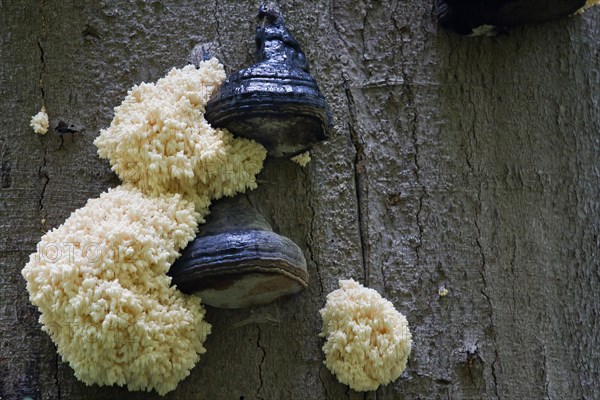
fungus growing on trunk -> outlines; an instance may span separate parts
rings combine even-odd
[[[579,13],[583,12],[589,8],[600,4],[600,0],[587,0],[585,4],[578,12]]]
[[[130,185],[111,189],[74,212],[62,225],[45,234],[22,272],[27,284],[31,302],[42,312],[39,321],[55,343],[58,351],[73,369],[77,378],[87,384],[126,385],[131,390],[156,390],[160,395],[173,390],[181,379],[185,378],[205,350],[203,344],[212,327],[203,320],[204,310],[198,297],[185,295],[171,287],[171,280],[166,273],[182,247],[194,236],[198,217],[192,204],[178,195],[146,196]]]
[[[375,290],[367,288],[353,280],[339,280],[340,288],[328,294],[325,307],[320,312],[323,322],[323,329],[320,336],[327,338],[323,348],[325,355],[324,363],[340,382],[357,391],[369,391],[396,380],[404,370],[411,350],[412,340],[406,318],[396,310],[391,302],[381,297]]]
[[[40,111],[35,115],[31,118],[30,125],[33,128],[34,132],[43,135],[47,133],[49,126],[49,122],[48,115],[44,106],[42,106]]]
[[[113,169],[125,184],[111,189],[73,213],[62,225],[43,236],[37,250],[22,271],[32,303],[41,311],[40,322],[51,337],[63,359],[74,369],[76,377],[87,384],[125,385],[131,390],[155,390],[162,395],[174,389],[179,381],[186,377],[205,349],[203,343],[210,331],[210,325],[203,320],[204,310],[197,296],[183,294],[173,286],[167,272],[186,244],[195,237],[198,222],[203,222],[211,200],[224,196],[230,196],[256,186],[255,176],[260,170],[267,151],[262,146],[250,140],[233,138],[227,131],[213,128],[203,119],[204,107],[211,94],[225,77],[222,66],[214,59],[201,63],[199,70],[191,66],[172,70],[155,84],[143,83],[133,88],[119,107],[109,128],[102,131],[95,143],[101,156],[109,159]]]
[[[250,138],[264,145],[271,156],[282,157],[294,156],[307,150],[314,144],[327,138],[333,124],[331,114],[326,99],[321,93],[315,79],[310,75],[308,62],[298,43],[285,27],[283,16],[278,6],[272,3],[262,5],[259,10],[255,41],[256,47],[257,63],[230,75],[206,106],[206,118],[213,126],[226,128],[236,136]]]
[[[292,161],[296,163],[302,167],[306,167],[311,160],[310,154],[309,150],[305,152],[291,158]]]
[[[476,36],[481,35],[493,35],[513,27],[531,23],[543,22],[575,14],[598,3],[599,0],[460,0],[436,0],[436,12],[439,23],[446,28],[459,34]]]
[[[196,293],[200,295],[204,304],[224,308],[239,308],[270,303],[275,300],[304,290],[308,285],[308,275],[306,261],[300,248],[291,240],[274,232],[269,224],[255,208],[250,204],[245,195],[240,195],[233,198],[228,198],[215,202],[205,224],[201,226],[199,235],[182,251],[182,255],[172,266],[169,272],[178,288],[185,293]]]
[[[149,195],[171,193],[179,193],[192,200],[201,214],[206,215],[211,200],[256,188],[255,176],[262,168],[267,153],[262,146],[248,139],[234,139],[227,130],[214,128],[204,120],[204,112],[207,101],[225,78],[224,67],[214,58],[200,63],[198,70],[192,64],[180,69],[174,68],[163,78],[154,83],[143,83],[132,88],[121,105],[115,109],[115,116],[109,128],[103,130],[95,141],[100,157],[109,159],[112,168],[122,180],[133,184]]]

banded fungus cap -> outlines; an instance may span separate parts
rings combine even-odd
[[[269,155],[279,157],[290,157],[301,153],[311,148],[314,144],[327,138],[332,126],[332,116],[326,100],[320,91],[316,81],[309,72],[308,62],[298,43],[285,26],[283,17],[277,5],[272,3],[260,5],[258,15],[258,25],[256,29],[256,53],[257,63],[230,75],[206,106],[205,119],[214,126],[227,129],[234,135],[256,140],[267,148]]]
[[[436,7],[437,18],[440,24],[447,29],[463,35],[492,35],[520,25],[546,21],[572,15],[586,6],[586,0],[494,0],[490,1],[472,0],[436,0]]]
[[[169,273],[178,289],[185,293],[196,293],[202,298],[202,303],[221,308],[239,308],[270,303],[280,298],[302,291],[308,284],[308,275],[305,258],[300,248],[291,240],[274,232],[268,223],[249,202],[244,195],[239,195],[234,198],[225,198],[214,203],[206,223],[200,227],[200,231],[196,238],[183,250],[181,255],[170,268]]]

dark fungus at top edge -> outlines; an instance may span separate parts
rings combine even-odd
[[[213,126],[227,129],[236,136],[252,139],[264,145],[271,156],[282,157],[293,156],[309,149],[316,143],[326,139],[332,127],[332,116],[326,100],[320,91],[315,79],[310,75],[308,62],[298,43],[286,28],[280,9],[275,4],[263,4],[259,9],[256,33],[256,64],[231,74],[207,104],[205,117]]]

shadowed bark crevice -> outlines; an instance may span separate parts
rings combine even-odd
[[[368,194],[364,179],[366,172],[366,160],[364,146],[358,130],[358,119],[356,113],[356,108],[353,95],[347,79],[343,78],[344,86],[348,109],[348,114],[349,118],[348,127],[350,134],[350,138],[355,150],[354,163],[354,183],[356,194],[356,199],[358,219],[358,226],[361,249],[361,253],[364,275],[364,284],[369,287],[369,267],[368,228],[367,216],[368,210],[368,202],[367,198]]]
[[[317,262],[313,248],[319,242],[316,240],[315,225],[316,211],[313,202],[314,198],[309,181],[308,175],[304,168],[300,168],[302,179],[302,185],[307,194],[308,200],[307,205],[310,211],[308,231],[308,237],[306,243],[309,259],[315,267],[315,271],[317,272],[317,277],[319,284],[319,297],[322,298],[324,293],[323,278],[321,275],[321,267],[319,262]]]
[[[256,345],[262,354],[258,366],[258,376],[260,384],[256,391],[256,397],[259,399],[263,399],[261,392],[264,384],[263,379],[263,367],[266,356],[266,349],[262,346],[261,341],[261,332],[260,325],[256,324],[257,332],[257,336]]]

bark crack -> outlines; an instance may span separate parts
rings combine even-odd
[[[494,352],[495,358],[491,365],[491,370],[494,386],[494,392],[496,399],[500,399],[498,392],[498,382],[496,370],[496,365],[498,358],[498,351],[497,351],[495,339],[494,340]]]
[[[43,148],[43,152],[42,163],[38,171],[39,176],[41,176],[43,180],[42,188],[39,199],[38,204],[38,209],[40,214],[40,218],[45,221],[46,215],[44,204],[44,201],[46,192],[50,179],[49,175],[46,169],[48,149],[45,145],[40,135],[40,143]]]
[[[261,342],[261,333],[260,326],[256,324],[257,330],[257,340],[256,344],[258,349],[262,352],[262,356],[258,368],[259,386],[256,392],[256,397],[259,399],[264,400],[264,398],[260,396],[260,393],[262,389],[263,385],[263,379],[262,374],[263,370],[263,366],[266,356],[266,351],[264,347],[262,347]]]
[[[46,36],[46,27],[44,11],[45,7],[45,0],[40,3],[39,14],[40,12],[40,22],[39,33],[37,41],[37,45],[40,52],[40,70],[38,82],[38,86],[40,91],[42,106],[45,106],[45,101],[44,78],[46,66],[45,59],[45,52],[42,43]]]
[[[324,381],[322,376],[323,366],[320,367],[319,375],[319,379],[323,388],[325,392],[325,399],[328,400],[330,399],[330,397],[327,390],[327,386]]]
[[[407,126],[411,136],[414,153],[414,175],[417,184],[421,189],[418,201],[418,208],[415,216],[418,233],[417,243],[414,248],[415,249],[416,265],[419,265],[421,260],[421,249],[423,245],[424,229],[422,221],[422,216],[424,199],[427,194],[427,190],[425,185],[422,181],[420,159],[420,146],[418,138],[418,110],[415,104],[415,95],[412,83],[412,78],[406,68],[409,63],[402,46],[400,46],[400,56],[402,60],[401,72],[403,83],[403,93],[406,100],[407,118]]]
[[[367,202],[365,198],[369,192],[363,178],[366,168],[366,160],[364,147],[356,127],[358,123],[356,112],[355,102],[347,79],[342,75],[344,89],[348,105],[349,119],[348,125],[351,141],[355,149],[354,168],[354,175],[356,195],[358,219],[359,237],[364,275],[364,284],[368,287],[370,282],[368,262],[369,256],[369,251],[367,239],[368,237],[368,223],[366,219],[367,211]]]
[[[37,40],[37,45],[40,52],[40,71],[38,79],[38,87],[40,91],[42,106],[46,107],[45,106],[45,100],[44,79],[46,65],[45,62],[45,54],[41,39],[45,35],[44,27],[43,29],[44,24],[42,21],[42,27],[40,39]],[[42,15],[42,20],[44,18]]]
[[[420,146],[418,141],[417,122],[418,115],[415,109],[413,112],[409,124],[414,152],[414,173],[417,184],[420,186],[421,190],[418,200],[418,208],[415,216],[418,232],[418,241],[415,247],[416,259],[416,264],[419,265],[421,260],[421,249],[423,245],[424,228],[422,221],[423,202],[426,194],[426,188],[421,179],[420,154]],[[406,77],[404,78],[411,95],[411,102],[409,103],[409,107],[413,108],[412,101],[412,89],[409,84]]]
[[[56,354],[56,367],[55,380],[57,387],[57,398],[60,400],[62,397],[60,384],[59,373],[60,358],[58,352]]]
[[[467,165],[472,173],[476,172],[472,164],[473,155],[475,151],[478,147],[478,143],[476,133],[477,116],[476,107],[472,97],[472,91],[470,91],[468,96],[467,96],[472,110],[473,116],[471,120],[471,125],[469,129],[469,144],[466,148],[466,161]]]
[[[217,38],[217,42],[220,49],[221,46],[221,41],[220,24],[218,16],[219,4],[219,0],[215,0],[215,6],[213,11],[213,15],[215,22],[215,27]],[[222,62],[226,62],[223,59]]]
[[[548,367],[548,365],[547,348],[545,342],[542,347],[543,364],[542,373],[543,374],[542,378],[544,385],[544,389],[543,396],[544,394],[544,399],[550,399],[549,393],[549,389],[550,383],[547,371]]]
[[[362,61],[366,72],[370,75],[370,69],[366,67],[368,66],[366,64],[367,60],[366,47],[365,34],[365,30],[368,18],[368,5],[363,2],[365,9],[362,22],[362,27],[360,30],[360,34],[362,45]]]
[[[343,46],[339,48],[344,48],[346,49],[351,47],[351,44],[346,41],[342,36],[339,30],[339,27],[337,22],[338,20],[335,16],[334,7],[335,9],[334,1],[332,0],[329,7],[330,9],[330,13],[332,17],[332,24],[335,32],[342,45]],[[338,60],[341,60],[339,56],[338,54]]]
[[[315,234],[314,230],[315,224],[316,213],[313,202],[312,190],[310,188],[308,184],[308,179],[307,174],[304,168],[300,168],[303,176],[302,183],[303,186],[308,195],[308,199],[307,203],[311,213],[310,221],[308,231],[308,236],[307,245],[308,255],[310,260],[315,266],[319,283],[320,291],[320,297],[322,297],[324,291],[323,280],[321,275],[320,266],[317,262],[314,255],[313,245],[315,242]]]
[[[43,41],[46,37],[46,25],[44,12],[46,3],[46,0],[42,0],[39,10],[40,16],[39,35],[36,43],[40,52],[40,70],[38,80],[38,86],[40,91],[41,99],[42,106],[45,107],[45,100],[44,79],[46,67],[45,58],[45,52],[43,46]]]
[[[499,358],[496,341],[493,317],[493,304],[490,297],[486,292],[488,285],[486,275],[487,267],[487,263],[485,254],[482,243],[482,235],[481,228],[478,221],[479,216],[475,216],[474,222],[477,232],[476,243],[481,259],[481,269],[479,269],[483,286],[481,293],[486,300],[490,308],[489,317],[490,328],[491,332],[490,336],[492,340],[493,349],[495,358],[490,367],[494,386],[494,392],[497,399],[499,398],[498,393],[498,382],[497,377],[496,364]],[[479,206],[479,213],[481,213],[481,208],[482,204],[481,197],[481,184],[477,194],[477,199]]]
[[[38,87],[40,92],[42,108],[45,108],[45,96],[44,81],[46,69],[45,54],[43,42],[46,36],[46,25],[44,12],[46,3],[45,0],[41,2],[39,10],[40,16],[40,26],[38,39],[36,43],[40,54],[40,70],[38,78]],[[49,175],[46,169],[48,150],[40,134],[39,140],[43,150],[42,163],[38,170],[38,174],[42,177],[43,181],[42,188],[38,204],[38,209],[42,223],[42,228],[44,227],[46,216],[44,206],[44,200],[46,192],[50,179]]]

